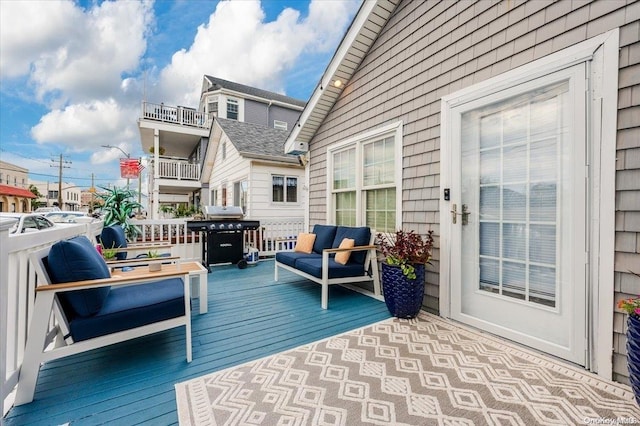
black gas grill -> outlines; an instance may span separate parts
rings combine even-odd
[[[240,267],[246,266],[244,259],[244,231],[258,229],[260,225],[259,221],[251,220],[243,220],[243,213],[241,207],[231,206],[203,206],[202,211],[205,216],[204,220],[187,221],[187,228],[192,231],[200,231],[204,237],[202,245],[202,263],[209,269],[210,264],[229,263],[236,264]]]

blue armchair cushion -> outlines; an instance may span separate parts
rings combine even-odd
[[[297,252],[276,252],[276,261],[294,268],[296,267],[296,261],[299,259],[310,258],[312,257],[321,259],[321,255],[314,253],[309,254]]]
[[[328,278],[340,278],[362,276],[364,273],[363,265],[351,262],[348,262],[345,266],[337,262],[332,258],[329,258]],[[297,259],[295,265],[296,269],[300,270],[318,278],[322,278],[322,258],[319,256],[312,257],[308,255],[304,258]]]
[[[95,315],[88,317],[76,317],[70,321],[70,332],[75,342],[110,334],[185,315],[184,286],[182,278],[173,278],[145,284],[113,288],[101,309]]]
[[[111,225],[103,228],[100,239],[103,247],[107,249],[118,248],[127,248],[127,242],[123,227],[119,225]],[[116,260],[123,260],[127,258],[127,252],[120,252],[116,254]]]
[[[313,245],[313,252],[321,254],[324,249],[332,248],[332,244],[335,238],[336,234],[336,226],[330,225],[325,225],[315,224],[312,233],[316,235],[315,241]]]
[[[346,238],[353,239],[355,246],[364,246],[370,243],[371,232],[369,227],[354,227],[338,226],[331,247],[338,248],[345,237]],[[351,252],[350,261],[363,265],[366,257],[366,251],[356,251]]]
[[[79,236],[70,239],[57,242],[51,247],[47,259],[47,268],[52,283],[56,284],[76,281],[109,278],[111,273],[104,260],[90,241],[84,236]],[[71,307],[75,314],[81,316],[89,316],[99,312],[110,291],[110,287],[102,287],[102,288],[79,290],[61,294],[63,305]]]

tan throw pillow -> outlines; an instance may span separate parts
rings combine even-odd
[[[297,239],[295,247],[294,252],[306,253],[308,254],[312,252],[313,246],[315,241],[316,235],[312,233],[299,233]]]
[[[342,252],[336,253],[335,260],[338,263],[344,265],[348,262],[351,252],[349,251]],[[350,248],[354,247],[355,241],[354,239],[345,238],[340,242],[339,248]]]

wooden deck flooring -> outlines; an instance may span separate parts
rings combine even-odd
[[[389,314],[383,302],[338,286],[330,287],[329,310],[320,309],[320,286],[288,272],[281,272],[279,283],[273,280],[273,261],[263,261],[242,271],[233,266],[215,266],[209,276],[209,313],[198,315],[198,300],[194,300],[192,318],[193,362],[189,364],[185,361],[184,328],[179,328],[48,363],[41,368],[34,402],[13,408],[4,420],[6,425],[94,425],[98,424],[121,425],[163,425],[178,424],[174,384],[189,379],[266,356],[389,318]]]

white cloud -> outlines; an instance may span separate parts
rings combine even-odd
[[[220,2],[206,25],[200,26],[192,46],[175,53],[170,64],[161,72],[157,95],[166,102],[192,106],[198,106],[202,77],[206,74],[265,89],[282,92],[285,74],[293,69],[303,53],[315,53],[335,48],[358,4],[358,1],[329,1],[315,0],[310,3],[308,16],[302,19],[298,11],[288,8],[282,11],[275,21],[264,22],[265,16],[258,0],[252,1]]]
[[[86,2],[90,5],[84,10],[77,1],[54,0],[0,1],[0,76],[4,93],[19,93],[20,100],[29,99],[45,106],[48,112],[39,118],[29,134],[39,145],[66,146],[71,153],[93,152],[87,160],[94,164],[112,165],[119,154],[118,150],[107,151],[99,145],[117,145],[133,155],[140,150],[137,123],[145,78],[140,70],[154,22],[153,2],[123,0]],[[265,14],[258,0],[221,1],[204,25],[200,25],[190,47],[174,53],[170,64],[161,70],[146,70],[159,77],[150,83],[148,101],[197,107],[203,74],[207,74],[282,93],[286,83],[302,64],[307,68],[309,59],[320,53],[330,54],[340,39],[359,4],[359,0],[330,1],[312,0],[308,15],[303,17],[299,11],[289,8],[282,11],[275,21],[265,22]],[[146,58],[151,64],[157,58]],[[29,89],[33,96],[24,96]],[[161,27],[156,31],[165,36]]]
[[[138,137],[137,122],[131,118],[136,116],[140,112],[136,109],[120,106],[113,98],[105,101],[100,100],[79,104],[73,104],[61,109],[54,110],[43,116],[38,124],[34,126],[31,133],[34,140],[41,144],[52,143],[63,143],[76,151],[83,151],[97,149],[102,145],[117,145],[123,141],[129,141]]]

